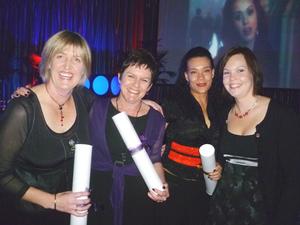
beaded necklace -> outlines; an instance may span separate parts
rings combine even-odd
[[[257,102],[257,98],[250,108],[243,113],[241,113],[239,114],[236,110],[236,106],[234,110],[234,114],[237,118],[241,119],[247,116],[256,106],[258,101]]]
[[[58,106],[58,108],[60,112],[60,120],[61,126],[64,126],[64,122],[63,124],[64,118],[63,107],[67,101],[72,97],[70,96],[63,104],[59,104],[55,99],[49,92],[46,84],[45,87],[45,88],[48,95],[51,99],[51,100],[57,104]]]

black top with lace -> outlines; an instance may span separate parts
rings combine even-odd
[[[77,114],[76,119],[72,127],[64,133],[54,133],[47,125],[37,97],[33,92],[28,98],[22,97],[11,101],[1,120],[0,127],[0,184],[1,190],[13,196],[17,199],[21,198],[31,185],[50,193],[55,193],[71,190],[73,165],[74,147],[75,143],[90,143],[88,129],[88,112],[94,98],[88,94],[84,88],[76,88],[73,93]],[[33,211],[42,209],[35,205],[21,201],[25,211],[29,210]]]
[[[226,160],[223,170],[222,178],[219,182],[212,198],[210,210],[210,220],[209,224],[214,225],[234,225],[238,224],[243,225],[249,224],[262,225],[266,224],[264,205],[261,191],[258,185],[258,169],[257,165],[258,157],[258,148],[255,135],[236,135],[231,133],[225,128],[220,143],[220,149]]]

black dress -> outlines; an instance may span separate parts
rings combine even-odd
[[[265,224],[265,216],[262,196],[258,184],[258,155],[255,135],[241,136],[232,134],[225,129],[225,132],[221,140],[220,146],[220,150],[226,161],[223,170],[222,178],[218,184],[211,203],[210,220],[209,224],[216,225],[261,225]]]

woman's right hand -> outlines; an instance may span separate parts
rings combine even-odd
[[[67,213],[77,216],[81,217],[87,215],[88,213],[88,209],[89,209],[91,205],[89,196],[91,192],[73,192],[69,191],[67,192],[57,193],[56,196],[56,210]]]
[[[157,189],[149,190],[148,195],[149,198],[158,203],[160,203],[166,201],[169,196],[170,196],[169,192],[169,188],[167,183],[164,183],[163,186],[163,191],[161,191]]]

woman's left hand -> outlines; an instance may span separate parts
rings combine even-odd
[[[148,105],[154,109],[159,112],[164,116],[163,110],[161,106],[162,105],[160,105],[157,103],[151,100],[146,99],[142,99],[143,103],[146,103],[144,104]]]
[[[87,192],[76,192],[66,191],[68,192],[64,192],[56,194],[55,209],[55,210],[67,213],[80,217],[86,216],[91,205],[90,200],[90,196],[89,198],[90,193],[86,191]]]
[[[11,95],[11,99],[21,97],[19,96],[23,96],[27,97],[30,93],[30,86],[26,85],[25,87],[18,87]]]
[[[220,179],[221,177],[222,171],[222,167],[217,161],[216,165],[217,163],[216,167],[213,172],[209,173],[206,174],[208,174],[208,178],[212,179],[210,180],[214,180],[216,181]]]
[[[169,196],[169,191],[168,184],[166,183],[163,184],[163,189],[165,190],[161,191],[157,189],[150,190],[148,193],[149,198],[150,198],[154,201],[158,203],[160,203],[166,201]]]

